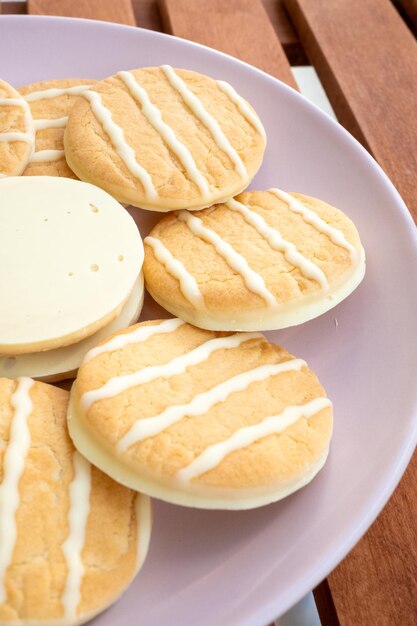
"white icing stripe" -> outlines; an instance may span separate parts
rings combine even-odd
[[[332,405],[329,399],[321,397],[299,406],[290,406],[277,415],[267,417],[257,424],[239,429],[226,440],[210,446],[198,456],[187,466],[177,472],[176,477],[180,480],[185,482],[202,475],[212,469],[219,465],[226,456],[235,451],[249,446],[256,441],[269,435],[281,433],[304,416],[307,420],[320,411]]]
[[[345,249],[349,252],[351,260],[355,261],[358,255],[358,253],[354,246],[347,241],[342,231],[327,224],[323,219],[319,217],[317,213],[311,209],[305,206],[299,201],[291,195],[283,191],[276,188],[273,188],[268,190],[275,195],[281,200],[287,204],[289,209],[294,212],[300,214],[305,222],[311,225],[319,231],[327,235],[334,244]]]
[[[247,177],[247,172],[246,167],[236,151],[231,144],[218,123],[208,112],[204,107],[202,103],[196,95],[188,88],[186,84],[178,75],[170,65],[163,65],[161,67],[170,84],[178,91],[184,101],[198,119],[206,126],[216,143],[221,149],[230,159],[234,165],[236,172],[242,177]]]
[[[68,119],[68,115],[60,118],[44,119],[38,119],[34,120],[34,124],[35,130],[42,130],[52,128],[63,128],[66,126]]]
[[[140,343],[145,341],[155,335],[173,332],[186,323],[184,321],[177,318],[174,318],[165,320],[159,324],[146,326],[142,326],[130,332],[117,335],[105,343],[94,348],[87,353],[83,361],[84,364],[100,354],[120,350],[127,345],[134,343]]]
[[[17,98],[0,98],[0,106],[6,105],[13,106],[19,106],[24,108],[25,106],[25,101]]]
[[[138,84],[131,72],[125,71],[120,71],[118,75],[127,87],[133,98],[139,102],[141,106],[141,111],[148,121],[159,134],[168,146],[176,155],[184,167],[189,177],[197,186],[203,195],[208,195],[210,191],[208,182],[198,169],[192,155],[188,149],[177,137],[174,131],[169,125],[164,122],[161,112],[151,101],[148,94],[144,88]]]
[[[55,161],[65,156],[65,151],[61,150],[47,149],[48,150],[35,151],[32,155],[29,161],[32,162],[40,162]]]
[[[307,364],[302,359],[292,359],[283,363],[263,365],[235,376],[219,384],[207,391],[197,395],[187,404],[171,406],[158,415],[136,421],[129,430],[119,442],[117,446],[118,452],[122,453],[132,445],[149,437],[153,437],[180,420],[185,416],[194,417],[205,414],[215,405],[226,400],[231,394],[244,390],[254,382],[262,381],[270,377],[288,371],[299,370]]]
[[[326,277],[323,271],[316,265],[301,254],[293,243],[285,240],[277,229],[270,227],[261,215],[236,200],[233,199],[225,203],[229,209],[239,212],[248,224],[249,224],[265,239],[272,249],[276,250],[282,253],[288,262],[299,269],[304,276],[315,280],[320,284],[323,289],[327,289],[329,285]]]
[[[246,259],[236,251],[229,243],[224,240],[214,231],[205,226],[201,220],[185,210],[178,211],[178,218],[185,223],[192,233],[207,242],[212,244],[217,252],[227,263],[231,268],[241,276],[245,284],[249,290],[263,298],[268,305],[276,305],[276,298],[266,287],[262,276],[250,268]]]
[[[87,411],[97,401],[110,398],[115,396],[130,388],[144,384],[161,377],[167,378],[184,373],[188,367],[199,364],[207,359],[213,352],[218,350],[234,348],[249,340],[262,337],[259,333],[249,333],[241,334],[239,333],[228,336],[209,340],[185,354],[175,358],[165,364],[146,367],[141,370],[129,374],[116,377],[110,379],[100,388],[86,392],[81,398],[81,404],[84,411]]]
[[[260,134],[264,141],[266,141],[266,134],[263,126],[259,118],[249,105],[235,90],[230,84],[222,80],[218,80],[217,85],[229,98],[238,108],[241,113],[245,118],[257,131]]]
[[[148,496],[138,493],[135,497],[135,508],[137,527],[137,570],[140,570],[146,558],[148,550],[151,532],[152,520],[151,500]]]
[[[100,95],[95,91],[85,90],[82,95],[89,101],[92,110],[96,118],[102,125],[105,131],[109,137],[117,153],[133,176],[137,178],[143,186],[145,193],[148,198],[157,199],[158,195],[151,178],[150,174],[137,162],[135,152],[131,146],[126,142],[123,129],[113,121],[111,112],[103,105]]]
[[[0,133],[0,142],[20,142],[18,141],[29,143],[33,143],[33,136],[26,132],[14,131],[8,132]]]
[[[73,458],[74,477],[69,487],[69,511],[68,516],[69,534],[62,546],[62,549],[68,569],[65,588],[61,598],[66,619],[75,619],[77,615],[77,609],[81,596],[81,584],[84,573],[84,568],[81,556],[85,541],[86,526],[90,510],[91,472],[91,464],[75,450]]]
[[[144,243],[150,245],[157,260],[165,267],[166,271],[179,281],[181,291],[185,298],[195,307],[199,309],[205,308],[204,299],[196,281],[192,275],[179,260],[175,258],[172,254],[159,239],[149,236],[145,238]]]
[[[52,88],[44,90],[34,91],[23,96],[27,102],[31,102],[46,99],[54,98],[58,96],[66,94],[71,95],[78,95],[93,86],[91,85],[77,85],[72,87],[64,88]]]
[[[17,387],[10,400],[11,404],[14,409],[14,414],[11,421],[9,439],[3,461],[3,476],[0,488],[0,604],[6,601],[5,578],[7,569],[11,562],[15,546],[17,533],[15,516],[20,504],[19,482],[24,470],[25,460],[30,448],[31,436],[27,421],[33,409],[29,393],[34,381],[29,378],[18,378]]]

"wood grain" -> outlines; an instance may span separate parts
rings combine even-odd
[[[160,0],[160,4],[163,26],[166,31],[183,38],[195,41],[227,53],[251,64],[273,75],[296,89],[296,85],[288,61],[265,10],[261,0],[204,0]]]
[[[132,4],[137,26],[148,29],[158,31],[162,31],[162,24],[157,0],[132,0]]]
[[[94,19],[130,25],[136,25],[135,17],[130,0],[117,0],[113,1],[97,0],[28,0],[27,5],[29,14],[62,16]]]
[[[389,176],[404,199],[415,219],[417,219],[417,187],[415,179],[417,164],[417,42],[389,0],[338,0],[332,3],[331,12],[327,0],[284,0],[307,54],[317,71],[340,122],[368,148]]]

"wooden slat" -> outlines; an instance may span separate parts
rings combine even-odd
[[[283,0],[263,0],[263,4],[267,13],[271,23],[274,28],[282,46],[291,65],[303,65],[308,64],[306,56],[284,6]]]
[[[136,20],[137,26],[148,29],[158,31],[162,31],[162,24],[157,0],[132,0],[133,8]]]
[[[160,0],[161,13],[164,27],[166,31],[183,38],[192,40],[220,50],[247,62],[279,78],[296,89],[296,85],[288,61],[265,10],[261,0],[193,0]]]
[[[340,122],[366,146],[380,163],[403,197],[413,215],[417,220],[417,188],[415,177],[417,166],[417,42],[389,0],[340,0],[332,3],[330,11],[328,0],[285,0],[286,5],[307,54],[317,71]]]
[[[27,14],[27,2],[0,2],[0,14]]]
[[[101,0],[28,0],[28,14],[47,15],[86,18],[119,23],[130,25],[136,25],[135,18],[131,2],[130,0],[116,0],[112,2]]]

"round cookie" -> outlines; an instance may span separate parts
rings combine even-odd
[[[85,91],[71,110],[64,138],[66,158],[69,165],[79,178],[100,186],[122,202],[146,209],[164,212],[175,209],[197,210],[228,199],[245,188],[260,167],[265,147],[265,134],[261,122],[253,109],[229,84],[189,70],[177,69],[165,65],[121,72],[96,84],[94,89]]]
[[[0,354],[13,356],[57,348],[75,343],[94,333],[117,317],[130,294],[139,275],[143,260],[143,245],[135,222],[117,201],[100,189],[79,181],[54,177],[10,177],[0,180],[0,291],[2,298],[0,313]]]
[[[278,329],[302,323],[329,310],[350,294],[362,280],[365,270],[365,256],[356,228],[349,218],[339,210],[317,199],[299,194],[289,194],[277,189],[267,191],[248,191],[223,204],[217,205],[196,214],[183,211],[164,217],[152,230],[145,240],[145,255],[144,270],[147,289],[158,303],[175,315],[199,327],[216,330],[241,330],[245,331]]]
[[[193,507],[224,509],[249,509],[279,500],[308,483],[325,464],[332,428],[332,406],[315,375],[303,360],[294,358],[282,348],[270,343],[259,333],[243,333],[227,334],[202,330],[175,319],[146,322],[117,333],[87,354],[72,388],[68,417],[69,432],[77,448],[93,463],[122,484],[167,501]]]
[[[143,306],[144,294],[143,273],[141,272],[129,297],[122,309],[118,317],[95,333],[77,343],[53,350],[14,356],[0,356],[0,377],[16,377],[27,376],[49,382],[55,382],[74,377],[78,368],[87,352],[113,333],[129,326],[138,320]]]
[[[35,133],[34,126],[30,110],[28,104],[13,87],[3,80],[0,80],[0,178],[7,176],[16,176],[21,174],[25,168],[33,152],[35,143]]]
[[[124,592],[144,562],[151,533],[151,514],[149,498],[119,485],[90,464],[75,449],[68,435],[66,424],[68,392],[27,378],[0,380],[0,543],[0,624],[9,626],[25,624],[71,626],[84,623],[109,606]]]
[[[80,94],[96,82],[90,79],[58,79],[43,81],[24,86],[18,90],[30,107],[34,122],[36,145],[28,165],[22,175],[40,175],[59,176],[71,178],[77,178],[68,165],[65,159],[63,140],[68,115],[75,101]]]

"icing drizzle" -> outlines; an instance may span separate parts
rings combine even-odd
[[[47,150],[36,151],[31,155],[30,161],[31,163],[36,162],[46,162],[59,160],[65,156],[65,150],[45,149]]]
[[[132,147],[128,144],[125,138],[123,129],[113,121],[111,112],[103,105],[100,93],[89,90],[85,90],[82,94],[89,102],[92,110],[96,118],[102,125],[117,153],[132,175],[140,181],[144,189],[145,195],[155,200],[159,197],[153,183],[150,174],[137,162],[135,152]]]
[[[195,396],[191,401],[186,404],[170,406],[157,416],[137,420],[118,443],[117,449],[120,454],[132,445],[149,437],[157,435],[170,426],[179,421],[186,416],[198,416],[208,412],[215,405],[226,400],[232,394],[244,390],[253,383],[264,380],[272,376],[289,371],[299,370],[307,364],[302,359],[292,359],[281,363],[263,365],[237,375]]]
[[[54,98],[65,94],[72,95],[78,95],[93,86],[91,85],[77,85],[72,87],[62,88],[51,88],[44,90],[40,90],[31,92],[23,96],[26,102],[31,102],[46,99]]]
[[[174,70],[170,65],[163,65],[161,68],[170,84],[181,96],[183,100],[200,121],[209,131],[216,143],[221,149],[227,155],[234,165],[236,172],[242,177],[247,177],[247,171],[245,166],[238,153],[233,147],[216,120],[211,116],[197,96],[188,88],[186,84]]]
[[[81,398],[81,406],[86,413],[92,405],[97,401],[110,398],[115,396],[130,388],[144,384],[161,377],[167,378],[184,373],[188,367],[199,364],[207,359],[215,350],[234,348],[249,340],[261,338],[263,336],[258,333],[251,333],[239,334],[240,333],[213,339],[207,341],[186,353],[164,364],[146,367],[133,373],[119,376],[110,379],[101,387],[84,393]]]
[[[147,92],[135,79],[131,72],[125,71],[120,71],[118,75],[127,87],[132,96],[141,106],[141,111],[153,128],[157,131],[168,146],[176,155],[184,167],[189,177],[197,186],[204,196],[210,192],[207,180],[198,169],[192,155],[189,150],[177,137],[174,131],[169,125],[164,122],[161,112],[151,101]]]
[[[327,289],[329,287],[327,279],[323,271],[316,265],[310,261],[299,252],[294,244],[285,240],[277,229],[270,227],[261,215],[234,199],[224,203],[229,209],[239,212],[248,224],[249,224],[265,239],[272,249],[282,252],[288,262],[299,269],[305,277],[314,279],[320,284],[323,289]]]
[[[257,424],[241,428],[234,432],[228,439],[212,445],[207,448],[188,465],[177,472],[176,477],[182,482],[187,482],[211,470],[220,464],[225,457],[235,451],[249,446],[256,441],[269,435],[281,433],[303,417],[308,419],[320,411],[331,406],[331,401],[323,396],[312,400],[303,405],[286,407],[280,414],[267,417]]]
[[[349,252],[352,262],[357,259],[358,253],[354,246],[347,241],[342,231],[326,223],[316,212],[302,204],[302,203],[291,195],[277,188],[272,188],[268,191],[272,193],[284,202],[285,202],[290,210],[301,215],[304,221],[323,233],[327,235],[334,244],[345,249]]]
[[[196,217],[185,210],[178,211],[178,218],[185,223],[192,233],[209,243],[213,245],[217,252],[227,263],[231,268],[241,276],[248,289],[262,298],[270,306],[276,304],[276,298],[266,287],[262,276],[250,268],[246,259],[236,251],[229,243],[224,240],[214,231],[203,224],[202,220]]]
[[[42,119],[34,119],[34,126],[36,131],[41,130],[52,128],[65,128],[68,120],[68,115],[60,118]]]
[[[20,503],[19,482],[24,470],[25,460],[30,448],[31,436],[27,421],[33,409],[32,402],[29,393],[34,382],[31,378],[22,377],[17,380],[17,387],[10,400],[14,413],[10,427],[9,442],[3,460],[3,477],[0,487],[0,604],[6,600],[5,579],[6,571],[12,559],[16,540],[16,522],[15,517]]]
[[[81,585],[84,569],[81,556],[85,540],[85,534],[90,508],[91,474],[91,464],[76,451],[73,456],[74,477],[69,488],[70,506],[68,516],[69,534],[62,547],[68,570],[65,588],[61,599],[64,607],[65,619],[75,619],[77,615],[77,609],[81,596]]]
[[[230,84],[221,80],[216,81],[218,86],[238,108],[241,113],[245,118],[256,130],[260,134],[264,141],[266,141],[266,134],[263,126],[259,118],[249,105],[235,90]]]
[[[145,341],[154,335],[173,332],[186,323],[178,318],[166,319],[160,323],[147,326],[141,326],[132,331],[117,335],[105,343],[94,348],[88,352],[84,358],[83,363],[84,364],[101,354],[119,350],[132,343],[140,343]]]
[[[181,291],[185,298],[195,307],[200,309],[205,307],[203,296],[194,277],[185,267],[182,262],[175,258],[172,254],[160,240],[153,237],[149,236],[145,238],[144,243],[150,245],[153,251],[155,258],[165,267],[166,271],[179,281]]]

